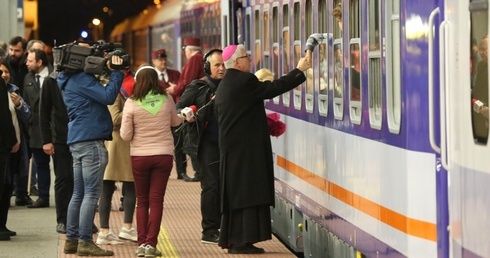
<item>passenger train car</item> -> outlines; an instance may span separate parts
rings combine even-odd
[[[132,56],[135,67],[150,60],[150,52],[160,48],[168,49],[170,66],[180,70],[184,61],[180,49],[183,36],[201,37],[204,51],[234,43],[244,43],[252,58],[253,72],[261,68],[272,69],[276,78],[293,69],[304,52],[305,42],[312,33],[324,33],[327,39],[316,47],[313,53],[314,67],[306,72],[307,82],[291,91],[266,102],[265,107],[269,112],[278,112],[287,126],[286,134],[272,140],[274,150],[276,205],[272,210],[274,233],[297,254],[310,257],[490,257],[490,187],[490,148],[487,144],[488,132],[488,49],[488,0],[278,0],[249,0],[213,1],[169,0],[119,24],[112,33],[112,41],[121,41]]]

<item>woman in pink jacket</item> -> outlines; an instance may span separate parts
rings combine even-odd
[[[123,140],[130,141],[131,161],[137,199],[137,215],[138,247],[136,251],[137,257],[148,257],[161,256],[160,252],[156,249],[157,239],[159,233],[162,216],[164,196],[169,177],[173,164],[173,139],[171,127],[181,124],[182,120],[177,115],[174,101],[158,83],[158,75],[152,66],[141,66],[135,74],[135,83],[132,96],[125,102],[120,133]]]

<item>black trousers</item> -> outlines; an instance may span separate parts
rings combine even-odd
[[[43,148],[31,148],[34,160],[35,160],[38,178],[38,182],[39,198],[45,200],[49,201],[50,197],[51,176],[50,165],[50,156],[44,153]],[[55,153],[57,151],[55,145]]]
[[[11,184],[7,183],[2,185],[3,191],[3,192],[0,196],[0,229],[5,229],[6,227],[7,219],[10,205],[10,201],[12,194],[12,189],[13,189]]]
[[[115,187],[116,181],[110,180],[104,180],[103,182],[102,193],[99,202],[99,215],[100,227],[106,229],[110,229],[109,222],[110,215],[111,209],[111,203]],[[134,209],[135,211],[136,198],[134,182],[123,182],[123,196],[124,218],[123,223],[132,223],[133,221]]]
[[[216,234],[219,233],[220,223],[221,218],[220,211],[220,173],[219,168],[220,155],[218,142],[202,141],[199,147],[199,160],[201,172],[201,197],[202,231],[204,235]]]
[[[73,192],[74,179],[73,176],[73,167],[72,156],[69,150],[69,146],[66,144],[62,144],[54,143],[55,154],[53,156],[53,162],[55,178],[54,187],[57,219],[57,223],[62,223],[66,224],[68,206],[72,196]]]
[[[174,156],[176,165],[176,169],[178,174],[187,174],[187,157],[185,153],[183,151],[183,140],[182,131],[176,129],[180,127],[174,127],[172,128],[172,132],[174,139]],[[199,164],[197,156],[191,155],[191,160],[193,168],[196,172],[196,174],[199,174]]]

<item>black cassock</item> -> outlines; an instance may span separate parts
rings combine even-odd
[[[286,75],[273,82],[260,82],[254,74],[244,72],[234,69],[227,69],[225,76],[222,80],[216,94],[215,103],[219,126],[220,166],[221,182],[221,203],[222,219],[219,245],[224,248],[234,244],[246,242],[254,243],[271,239],[270,206],[274,206],[274,180],[272,150],[263,100],[272,98],[286,92],[303,83],[306,79],[302,71],[295,69]]]

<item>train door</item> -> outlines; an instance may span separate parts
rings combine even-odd
[[[488,114],[489,89],[488,76],[488,35],[489,31],[488,6],[488,0],[447,0],[445,8],[446,17],[441,30],[446,34],[444,43],[447,71],[443,79],[446,83],[447,93],[447,98],[446,110],[448,119],[447,138],[448,147],[446,152],[449,175],[448,192],[449,211],[450,251],[451,257],[490,257],[490,221],[488,217],[490,213],[490,149],[488,142],[489,127]]]

